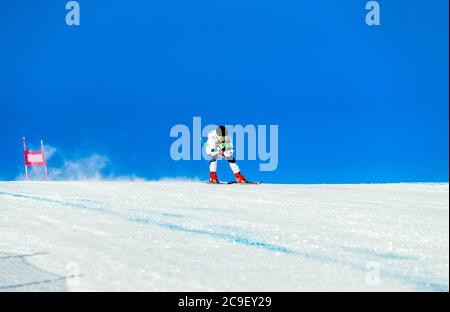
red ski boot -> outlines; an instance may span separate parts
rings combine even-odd
[[[235,173],[234,175],[236,179],[237,183],[245,183],[247,182],[244,176],[239,172]]]
[[[212,172],[211,170],[210,175],[210,179],[209,183],[211,183],[215,184],[219,183],[218,176],[217,178],[217,174],[216,172]]]

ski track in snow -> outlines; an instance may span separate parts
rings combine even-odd
[[[448,291],[449,268],[448,263],[448,184],[328,185],[306,185],[214,186],[190,182],[0,182],[0,252],[0,290],[59,290],[193,290],[409,290]],[[105,260],[105,264],[92,265],[84,261],[78,250],[92,258],[96,256]],[[67,272],[67,264],[73,261],[81,272]],[[92,246],[86,248],[75,232],[82,233]],[[113,230],[107,225],[120,222],[120,226]],[[147,256],[145,250],[149,245],[155,248]],[[353,238],[359,236],[368,238],[369,242]],[[222,261],[227,254],[232,262]],[[158,259],[156,267],[148,264]],[[134,232],[147,234],[138,237]],[[33,239],[24,242],[23,236]],[[116,232],[121,239],[115,241]]]

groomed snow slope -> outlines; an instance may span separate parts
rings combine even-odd
[[[313,291],[359,290],[364,291],[449,291],[449,184],[321,185],[210,185],[198,182],[0,182],[0,291],[53,291]]]

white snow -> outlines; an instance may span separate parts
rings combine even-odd
[[[167,181],[161,182],[127,182],[100,181],[92,182],[0,182],[0,291],[66,291],[361,291],[449,291],[449,184],[307,185],[210,185],[198,182]]]

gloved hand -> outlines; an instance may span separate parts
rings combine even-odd
[[[223,155],[225,158],[229,158],[232,157],[232,152],[230,151],[225,151],[223,154]]]
[[[223,152],[221,150],[218,150],[211,152],[210,156],[213,157],[215,157],[221,155]]]

